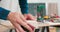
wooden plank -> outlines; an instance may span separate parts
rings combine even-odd
[[[50,27],[49,30],[51,32],[56,32],[56,28],[54,27]]]

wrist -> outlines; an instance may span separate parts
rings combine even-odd
[[[11,15],[15,13],[16,12],[10,12],[7,17],[7,19],[9,19]]]

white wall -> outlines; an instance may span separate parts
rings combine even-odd
[[[60,0],[28,0],[28,3],[36,3],[47,2],[56,2],[60,1]]]
[[[58,3],[58,14],[60,17],[60,0],[28,0],[28,3],[46,3],[46,4],[47,8],[46,6],[47,10],[46,8],[46,13],[48,16],[48,7],[47,9],[48,5],[47,4],[50,3]]]

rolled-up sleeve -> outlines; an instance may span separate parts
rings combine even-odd
[[[28,5],[27,0],[19,0],[19,4],[21,9],[21,11],[23,14],[27,14],[28,12]]]
[[[10,11],[5,9],[1,7],[0,8],[0,19],[2,19],[6,20],[8,15]]]

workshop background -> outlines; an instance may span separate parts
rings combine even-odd
[[[60,16],[60,0],[28,0],[29,6],[29,12],[36,16],[39,10],[39,8],[43,7],[42,10],[43,8],[42,12],[40,9],[40,15],[42,16],[46,16],[46,15],[50,16],[51,14],[55,14],[59,16]],[[58,27],[50,27],[50,32],[60,32],[60,28]],[[32,10],[33,10],[33,11],[32,12]],[[34,12],[34,13],[33,14],[33,12]],[[45,30],[45,32],[46,32],[46,31]]]

